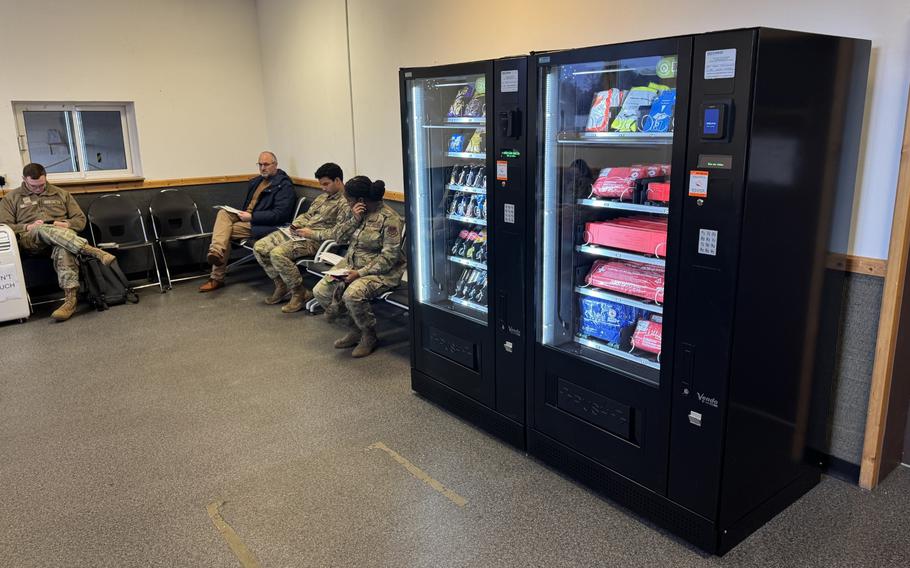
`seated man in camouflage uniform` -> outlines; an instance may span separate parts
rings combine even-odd
[[[350,242],[346,257],[334,268],[347,271],[346,276],[326,276],[318,282],[313,291],[316,298],[325,310],[327,319],[333,321],[347,312],[347,322],[352,331],[334,342],[334,348],[353,348],[352,357],[365,357],[375,349],[377,341],[375,330],[376,321],[370,302],[379,295],[398,286],[406,267],[401,244],[402,221],[398,214],[381,200],[386,188],[381,179],[374,182],[364,176],[358,176],[345,183],[346,198],[353,203],[350,216],[337,227],[334,234],[339,238]]]
[[[275,284],[274,292],[264,302],[270,305],[277,304],[291,292],[291,299],[281,310],[285,313],[296,312],[303,308],[307,301],[313,297],[312,292],[305,287],[299,270],[295,262],[298,258],[311,257],[315,255],[322,241],[332,238],[332,230],[347,208],[343,193],[344,186],[342,169],[335,163],[325,163],[316,170],[315,175],[324,193],[317,198],[305,213],[301,214],[292,221],[290,229],[297,237],[302,237],[307,240],[293,240],[281,231],[274,231],[254,244],[254,253],[258,262]]]
[[[83,254],[93,256],[108,265],[114,261],[114,256],[89,245],[85,239],[76,234],[86,226],[86,217],[78,204],[70,194],[59,188],[46,182],[46,169],[39,164],[30,163],[23,170],[23,184],[0,200],[0,224],[9,225],[17,235],[19,246],[27,254],[51,256],[60,287],[65,292],[65,303],[51,314],[56,321],[65,321],[73,315],[76,306],[79,283],[79,265],[76,255]]]

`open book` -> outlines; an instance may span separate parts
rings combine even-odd
[[[328,270],[323,272],[324,274],[338,278],[342,278],[346,277],[350,270],[345,268],[333,268],[335,269]]]
[[[216,205],[212,208],[218,209],[222,209],[226,211],[227,212],[237,214],[241,213],[241,210],[235,208],[230,206],[224,205]]]

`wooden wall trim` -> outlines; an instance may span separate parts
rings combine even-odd
[[[96,193],[102,193],[163,188],[192,186],[222,183],[244,182],[255,176],[247,174],[241,175],[164,179],[160,180],[146,180],[142,178],[114,180],[109,181],[75,182],[50,182],[64,189],[74,195]],[[16,188],[12,187],[0,193],[0,197]]]
[[[245,182],[253,178],[256,174],[243,174],[237,175],[166,179],[160,180],[146,180],[142,178],[136,178],[105,181],[79,181],[59,182],[54,184],[65,189],[73,195],[99,193],[179,187],[226,183]],[[290,177],[295,185],[319,189],[321,189],[316,179]],[[386,191],[385,198],[391,201],[404,202],[404,193],[395,191]],[[0,198],[16,188],[11,187],[5,190],[0,190]]]
[[[308,178],[291,177],[292,181],[297,185],[311,188],[320,189],[320,186],[317,180]],[[386,190],[384,199],[404,203],[404,196],[403,192],[393,191]]]
[[[836,253],[829,253],[827,260],[827,267],[831,269],[854,273],[870,275],[885,278],[888,264],[886,260],[862,257],[851,255]]]
[[[903,298],[904,283],[907,276],[908,253],[910,249],[910,164],[910,100],[908,100],[908,112],[905,116],[905,127],[889,249],[889,261],[887,266],[874,360],[860,476],[860,486],[866,489],[873,489],[880,481],[885,431],[891,392],[895,355]]]

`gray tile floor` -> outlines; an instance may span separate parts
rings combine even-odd
[[[409,388],[407,334],[402,317],[384,311],[381,351],[360,361],[330,345],[343,331],[315,316],[285,315],[261,303],[267,284],[250,270],[221,291],[204,297],[194,291],[198,282],[183,283],[166,295],[143,289],[140,305],[116,307],[106,313],[84,312],[65,324],[50,323],[48,306],[25,324],[0,325],[0,566],[142,566],[233,567],[241,565],[206,513],[207,504],[224,501],[219,513],[262,566],[464,567],[533,566],[909,566],[910,558],[910,470],[900,469],[872,494],[830,478],[723,558],[706,556],[414,395]],[[385,451],[368,448],[378,441],[468,501],[463,508],[415,477]]]

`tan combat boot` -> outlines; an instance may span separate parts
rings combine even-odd
[[[281,302],[288,293],[289,290],[284,282],[280,277],[277,277],[273,280],[275,287],[274,293],[265,300],[266,305],[273,305]]]
[[[378,340],[374,328],[371,327],[364,330],[363,331],[359,342],[352,352],[352,357],[357,358],[365,357],[371,354],[375,350]]]
[[[52,318],[59,322],[68,320],[75,312],[77,301],[77,294],[78,288],[70,288],[65,290],[65,300],[63,304],[51,314]]]
[[[288,303],[282,308],[282,312],[287,313],[292,313],[301,310],[309,300],[313,298],[313,293],[302,284],[294,287],[291,290],[292,295]]]
[[[96,258],[105,265],[110,265],[116,258],[115,256],[95,247],[85,244],[80,252],[82,253]]]
[[[346,335],[336,340],[332,345],[337,349],[341,349],[353,347],[357,345],[361,339],[361,332],[359,328],[353,327]]]

